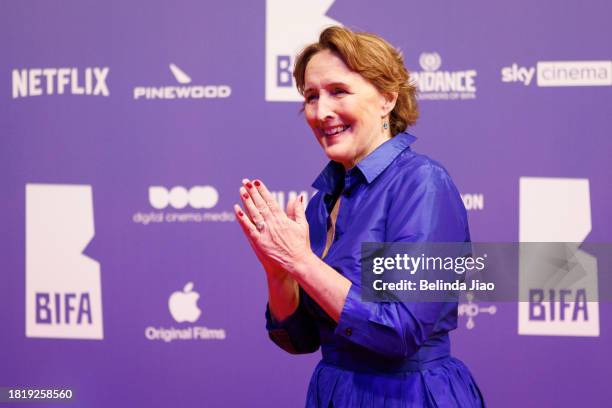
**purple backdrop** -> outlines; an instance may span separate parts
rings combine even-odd
[[[544,181],[587,180],[588,225],[583,238],[568,226],[573,241],[610,242],[612,227],[611,141],[612,63],[612,4],[607,1],[518,1],[502,3],[476,0],[448,4],[392,0],[376,2],[337,0],[302,1],[150,2],[45,1],[2,2],[1,6],[0,113],[0,174],[4,197],[1,202],[3,262],[0,289],[0,386],[74,388],[80,406],[303,406],[309,376],[320,355],[290,356],[272,344],[264,328],[265,277],[231,215],[242,177],[263,178],[281,201],[300,191],[313,192],[310,184],[327,161],[302,118],[286,73],[286,59],[304,40],[314,40],[320,25],[335,23],[380,34],[403,51],[408,68],[418,73],[422,93],[421,120],[411,132],[419,138],[413,148],[445,164],[461,191],[469,214],[474,241],[519,241],[521,177],[540,177]],[[571,323],[541,335],[519,334],[517,303],[499,303],[494,314],[470,306],[453,335],[453,353],[468,363],[490,406],[605,406],[612,398],[609,378],[612,306],[600,302],[596,333],[562,334]],[[199,296],[196,310],[183,290],[190,281]],[[573,224],[566,216],[558,224]]]

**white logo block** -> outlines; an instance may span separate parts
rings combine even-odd
[[[341,25],[338,21],[332,19],[324,15],[336,0],[266,0],[266,78],[266,101],[303,101],[302,96],[297,92],[292,75],[295,55],[309,43],[316,41],[320,32],[326,27],[332,25]]]
[[[26,337],[81,339],[103,339],[103,329],[100,264],[82,253],[95,234],[92,189],[89,185],[78,185],[26,184]]]
[[[531,299],[518,304],[519,335],[599,336],[599,306],[597,301],[597,263],[594,257],[576,248],[574,255],[576,263],[566,265],[568,273],[563,276],[557,274],[541,288],[530,288],[530,274],[533,270],[534,262],[538,262],[544,256],[535,245],[520,247],[519,299]],[[544,178],[521,177],[520,182],[520,201],[519,238],[520,242],[555,242],[582,243],[591,231],[591,216],[589,183],[588,179]]]

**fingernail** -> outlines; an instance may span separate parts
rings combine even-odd
[[[246,187],[250,189],[254,187],[253,186],[250,182],[247,182],[246,185]]]
[[[261,184],[259,180],[255,180],[254,182],[255,186],[259,187]]]
[[[244,213],[240,210],[239,209],[238,214],[241,218],[242,217],[244,216]]]
[[[242,195],[244,199],[248,199],[249,197],[250,196],[246,193],[245,193]]]

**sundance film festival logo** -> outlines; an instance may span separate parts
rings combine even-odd
[[[537,87],[557,87],[580,86],[612,86],[612,61],[538,61],[536,67],[530,66],[531,67],[520,66],[516,63],[501,69],[501,78],[502,82],[515,83],[521,83],[526,86],[528,86],[535,81]]]
[[[473,69],[468,70],[452,71],[440,70],[442,63],[442,57],[436,52],[430,53],[422,53],[419,58],[419,63],[423,71],[411,72],[411,78],[416,82],[418,90],[418,98],[422,100],[445,100],[472,99],[476,98],[476,81],[477,71]]]
[[[133,96],[134,100],[145,99],[149,100],[162,99],[166,100],[171,99],[205,99],[226,98],[230,96],[232,91],[230,85],[208,85],[192,84],[192,78],[176,65],[171,62],[169,69],[178,85],[146,86],[138,86],[133,89]]]
[[[92,189],[89,185],[26,184],[26,337],[85,339],[103,339],[102,303],[101,290],[100,266],[97,261],[83,254],[83,250],[95,236]]]
[[[339,22],[325,15],[335,0],[266,0],[265,81],[266,91],[265,95],[266,101],[302,101],[303,97],[297,92],[293,79],[292,72],[295,55],[307,44],[315,41],[324,27],[341,24]]]
[[[133,222],[145,225],[159,223],[188,223],[219,222],[231,222],[236,220],[233,211],[215,211],[219,198],[219,193],[215,187],[208,185],[200,185],[190,187],[176,186],[168,188],[164,186],[150,186],[148,190],[148,200],[151,211],[136,212],[133,216]]]
[[[178,327],[161,327],[149,326],[145,328],[145,338],[152,341],[160,340],[167,343],[178,340],[223,340],[227,337],[225,329],[212,329],[203,326],[189,325],[182,325]],[[200,297],[199,293],[194,290],[194,283],[188,282],[182,289],[174,292],[168,297],[168,307],[170,314],[176,323],[194,323],[200,319],[202,311],[197,303]]]
[[[20,98],[33,96],[50,95],[62,95],[64,94],[73,95],[103,96],[107,98],[110,94],[109,89],[106,81],[109,73],[109,67],[90,67],[82,69],[74,67],[72,68],[44,68],[12,69],[12,98]]]

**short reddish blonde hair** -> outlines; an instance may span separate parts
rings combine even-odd
[[[312,57],[320,51],[328,50],[338,55],[349,68],[370,82],[381,93],[386,94],[397,92],[398,96],[396,104],[390,115],[390,129],[393,136],[404,131],[416,123],[418,116],[418,107],[416,97],[416,86],[411,83],[408,71],[406,70],[401,52],[377,35],[363,32],[354,32],[349,29],[338,26],[332,26],[322,31],[318,42],[306,46],[298,55],[295,62],[293,75],[296,81],[297,88],[300,94],[304,94],[306,66]]]

